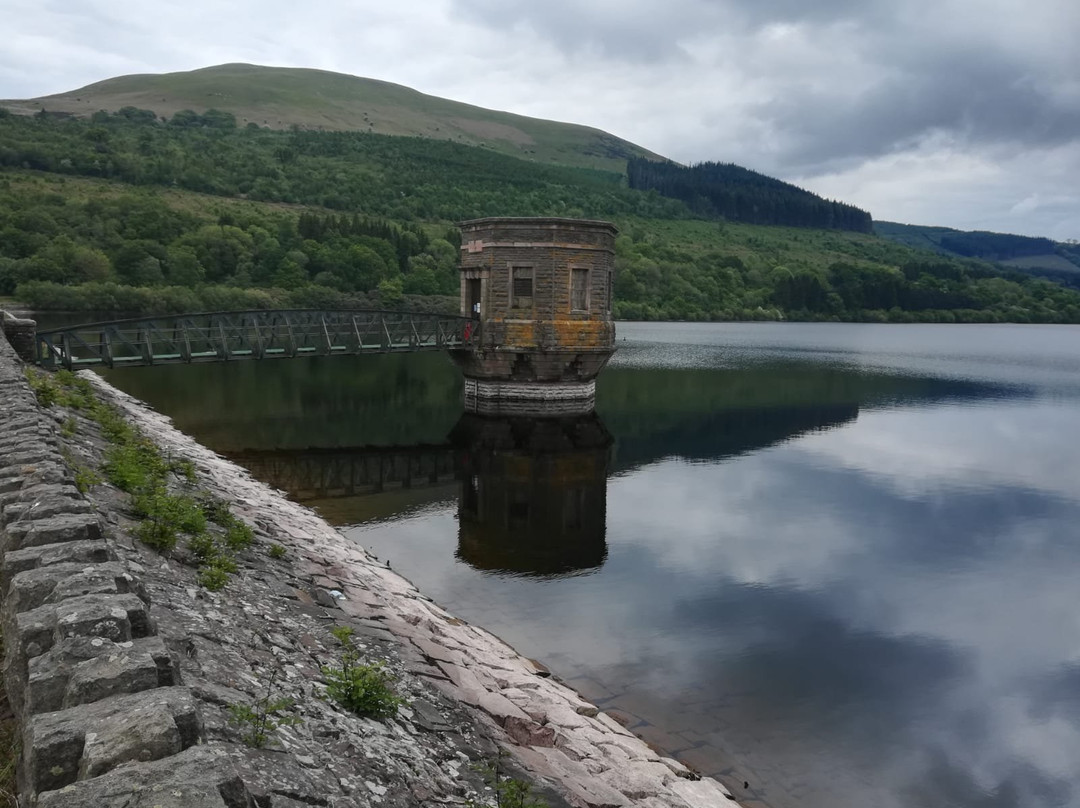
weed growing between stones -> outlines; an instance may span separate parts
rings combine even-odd
[[[103,477],[92,469],[84,465],[76,464],[73,468],[75,485],[80,493],[86,493],[90,488],[103,482]]]
[[[268,551],[269,556],[274,559],[281,559],[285,557],[287,552],[285,547],[279,544],[272,544]]]
[[[94,397],[91,384],[87,381],[66,370],[50,373],[27,365],[24,369],[24,374],[40,405],[46,408],[56,404],[78,410],[89,409],[96,401]]]
[[[170,470],[175,474],[183,477],[189,484],[195,484],[197,481],[194,464],[190,461],[186,459],[172,459],[170,462]]]
[[[282,726],[291,726],[300,723],[301,719],[294,715],[288,714],[294,703],[293,699],[286,697],[273,697],[277,671],[271,673],[267,682],[265,694],[250,704],[229,704],[230,722],[241,726],[242,741],[249,746],[256,748],[264,747],[272,733]]]
[[[504,763],[505,753],[500,749],[496,758],[477,765],[475,769],[481,772],[485,783],[492,789],[492,797],[485,799],[468,798],[465,803],[465,808],[529,808],[549,808],[549,804],[544,800],[532,795],[532,786],[528,782],[506,775]]]
[[[197,537],[202,534],[206,527],[206,519],[202,512],[191,498],[186,496],[169,494],[162,485],[137,489],[133,501],[135,512],[144,519],[136,529],[136,535],[145,543],[163,552],[171,551],[175,546],[181,532]]]
[[[105,452],[103,469],[109,482],[132,496],[133,509],[142,520],[133,531],[139,540],[161,552],[172,552],[183,534],[188,536],[188,551],[199,566],[199,583],[214,592],[222,589],[237,568],[235,555],[251,545],[254,536],[250,527],[232,515],[227,504],[204,492],[191,496],[172,492],[176,482],[193,487],[197,481],[195,467],[188,459],[165,456],[155,443],[138,431],[117,408],[99,400],[88,380],[65,370],[49,373],[33,368],[26,368],[27,379],[42,406],[60,405],[80,411],[98,424],[109,445]],[[93,471],[66,457],[75,474],[76,485],[82,493],[102,479]],[[207,533],[207,520],[219,526],[222,532]]]
[[[327,694],[341,706],[357,715],[379,719],[393,717],[404,700],[395,694],[392,685],[392,675],[381,662],[362,663],[358,652],[352,642],[352,629],[345,626],[337,626],[330,630],[344,647],[340,667],[323,666],[321,670],[327,681]]]
[[[84,464],[80,463],[67,449],[61,451],[62,457],[73,472],[75,485],[78,491],[85,494],[90,488],[103,482],[103,477],[94,470]]]
[[[41,407],[50,407],[59,399],[59,391],[53,379],[49,374],[28,366],[24,370],[24,374]]]
[[[204,518],[224,529],[224,535],[201,532],[190,540],[187,548],[199,562],[200,568],[199,583],[210,591],[218,591],[226,585],[229,575],[236,571],[235,555],[248,548],[254,540],[254,534],[250,527],[234,516],[225,502],[205,492],[199,499],[198,506]]]

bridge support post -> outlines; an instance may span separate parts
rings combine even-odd
[[[2,318],[3,332],[9,343],[22,361],[29,363],[37,362],[37,324],[35,320],[19,318],[5,311],[0,310],[0,320]]]

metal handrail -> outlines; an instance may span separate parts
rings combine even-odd
[[[109,367],[295,357],[440,350],[466,348],[479,344],[479,324],[473,319],[454,315],[378,310],[326,310],[292,309],[215,312],[97,322],[37,332],[38,360],[44,366],[74,368],[100,366]]]

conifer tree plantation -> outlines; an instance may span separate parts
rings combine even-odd
[[[619,225],[615,316],[626,319],[720,320],[725,319],[969,322],[1080,322],[1080,293],[1051,281],[975,258],[955,257],[914,249],[869,233],[869,214],[734,166],[709,165],[695,169],[631,159],[629,173],[519,158],[487,148],[428,138],[240,126],[230,112],[181,110],[166,121],[153,112],[129,107],[84,119],[46,114],[29,117],[0,112],[0,293],[33,307],[145,313],[292,306],[415,306],[456,310],[458,237],[454,222],[485,216],[558,216],[606,219]]]

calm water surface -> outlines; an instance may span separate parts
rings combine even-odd
[[[922,806],[1080,806],[1080,329],[1072,327],[728,324],[619,324],[619,351],[598,385],[598,419],[536,423],[461,418],[456,373],[440,355],[343,358],[117,371],[109,379],[173,416],[180,426],[221,451],[278,449],[274,456],[327,517],[453,612],[493,630],[527,655],[540,658],[589,697],[626,715],[637,732],[735,789],[745,805],[806,808]],[[312,467],[310,445],[338,450],[321,454],[370,471],[351,492]],[[370,483],[372,463],[384,469],[381,491]]]

